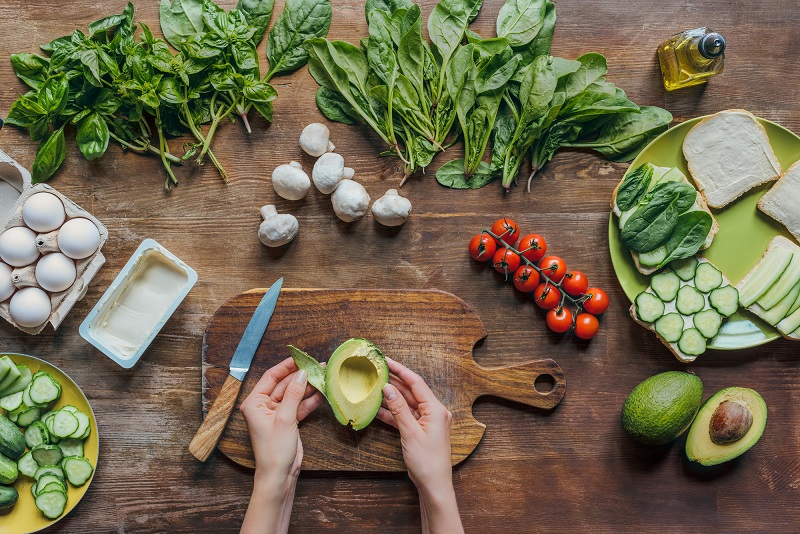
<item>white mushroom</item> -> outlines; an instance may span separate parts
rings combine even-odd
[[[262,207],[260,211],[264,220],[260,225],[258,234],[260,239],[263,244],[269,247],[278,247],[287,244],[297,235],[299,227],[297,219],[293,216],[289,214],[278,214],[274,205],[267,205]]]
[[[300,144],[302,149],[311,156],[317,157],[321,156],[327,152],[333,152],[336,148],[330,140],[330,131],[324,124],[318,123],[313,123],[306,126],[303,130],[300,137]]]
[[[284,164],[276,167],[272,174],[272,185],[278,195],[287,200],[300,200],[306,196],[311,187],[311,181],[306,173],[303,171],[300,163],[293,161],[288,164]]]
[[[340,154],[334,153],[325,153],[318,159],[313,168],[312,175],[313,182],[319,191],[324,194],[332,194],[342,179],[351,179],[354,175],[354,170],[351,168],[344,167],[344,159]]]
[[[401,197],[396,189],[391,189],[374,203],[371,210],[374,217],[377,222],[383,225],[392,227],[404,224],[407,219],[412,208],[411,202],[407,198]]]
[[[361,184],[349,179],[345,179],[339,183],[331,198],[334,211],[341,220],[347,222],[352,222],[362,217],[366,214],[369,204],[370,198],[366,190]]]

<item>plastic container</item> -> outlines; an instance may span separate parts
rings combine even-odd
[[[116,278],[80,326],[80,335],[122,367],[131,369],[198,280],[195,271],[152,239],[146,239],[137,249]]]

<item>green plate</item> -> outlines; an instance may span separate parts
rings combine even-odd
[[[735,286],[760,259],[771,239],[780,234],[793,239],[785,227],[757,209],[757,201],[772,184],[766,184],[747,193],[735,202],[720,210],[712,210],[720,228],[710,248],[701,253],[723,271]],[[763,344],[781,337],[777,330],[745,310],[740,310],[725,323],[717,336],[709,342],[708,348],[724,350],[747,348]],[[690,177],[682,151],[682,143],[689,130],[704,117],[700,117],[681,124],[665,132],[644,149],[631,164],[630,170],[646,162],[659,166],[679,168],[686,176]],[[617,218],[612,213],[609,223],[609,241],[612,263],[619,282],[628,298],[632,300],[649,285],[649,278],[637,271],[629,251],[620,241]],[[774,151],[784,170],[800,158],[800,137],[779,125],[759,118],[767,133]]]

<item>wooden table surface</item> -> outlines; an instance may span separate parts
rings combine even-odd
[[[102,453],[95,479],[84,500],[54,532],[238,532],[251,488],[251,473],[216,453],[205,465],[193,460],[186,447],[201,420],[201,338],[210,316],[228,297],[284,276],[287,287],[436,288],[456,293],[475,308],[490,334],[474,354],[486,367],[551,356],[562,366],[568,381],[566,399],[550,414],[486,398],[475,406],[475,416],[488,427],[481,445],[454,473],[455,486],[467,532],[594,531],[796,531],[800,522],[800,379],[797,344],[781,341],[750,350],[708,353],[695,364],[681,366],[651,334],[628,318],[628,303],[613,274],[606,242],[609,197],[627,165],[610,163],[590,153],[562,151],[535,180],[530,195],[521,187],[504,196],[496,184],[474,192],[439,188],[431,174],[411,180],[402,191],[415,205],[410,221],[397,232],[378,227],[370,217],[349,225],[336,220],[328,198],[316,192],[297,204],[278,199],[268,182],[272,168],[295,158],[309,168],[314,161],[300,151],[297,140],[304,124],[322,119],[312,100],[316,85],[305,70],[278,81],[273,125],[258,120],[250,137],[237,125],[223,125],[214,148],[232,178],[226,187],[211,167],[178,170],[181,186],[165,195],[159,161],[110,148],[105,158],[87,164],[71,140],[65,166],[51,184],[99,218],[108,228],[107,263],[58,331],[31,337],[0,321],[0,350],[28,353],[47,359],[69,373],[88,395],[98,419]],[[560,0],[553,53],[570,59],[593,49],[608,56],[610,79],[621,86],[636,103],[665,106],[678,121],[728,108],[744,108],[800,133],[800,21],[794,1]],[[623,434],[618,417],[627,392],[643,378],[670,369],[690,369],[703,379],[707,396],[725,386],[748,386],[761,392],[770,408],[766,432],[752,452],[717,469],[698,471],[685,461],[682,438],[666,451],[637,447]],[[492,272],[471,262],[466,253],[467,239],[501,214],[514,217],[524,230],[544,234],[551,250],[608,291],[613,302],[598,336],[589,344],[547,333],[542,314]],[[199,282],[135,368],[123,370],[80,338],[77,327],[142,240],[154,238],[198,271]],[[292,532],[419,532],[420,524],[417,494],[407,476],[302,473],[292,516]],[[39,45],[123,8],[124,0],[6,0],[0,4],[0,58],[15,52],[36,52]],[[723,33],[729,42],[725,73],[705,86],[667,95],[662,88],[654,53],[657,44],[674,32],[706,24]],[[375,158],[381,144],[361,130],[337,124],[331,126],[335,143],[374,200],[399,182],[395,161]],[[268,250],[256,239],[260,206],[271,202],[300,219],[300,236],[284,250]],[[330,37],[355,41],[367,33],[360,0],[335,0]],[[27,167],[32,163],[36,145],[21,131],[9,126],[0,131],[0,147]],[[4,115],[22,88],[6,59],[0,61],[0,113]],[[472,28],[490,35],[501,1],[491,0]],[[138,18],[157,30],[157,0],[135,0]],[[425,18],[434,2],[424,1]]]

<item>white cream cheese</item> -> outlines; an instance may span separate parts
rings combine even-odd
[[[90,326],[94,337],[125,360],[131,358],[151,336],[154,331],[159,329],[168,318],[176,300],[184,290],[188,282],[188,274],[158,250],[152,249],[144,252],[138,259],[136,264],[125,281],[119,285],[113,297],[108,300],[104,308]]]

